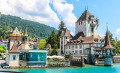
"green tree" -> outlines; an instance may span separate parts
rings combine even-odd
[[[109,30],[109,35],[110,41],[112,46],[115,47],[115,38],[114,40],[113,35]]]
[[[120,54],[120,40],[118,40],[116,46],[115,52],[119,54]]]
[[[44,49],[46,44],[46,40],[45,39],[41,39],[43,40],[40,40],[40,44],[38,46],[40,50],[43,50]]]
[[[6,47],[4,45],[0,45],[0,56],[1,54],[1,53],[5,53],[6,51]]]
[[[58,47],[57,36],[54,30],[53,30],[52,34],[50,36],[47,40],[47,43],[51,43],[50,44],[53,49],[58,49]]]
[[[57,55],[57,53],[56,49],[53,49],[50,55],[50,56],[55,55]]]
[[[61,21],[59,25],[59,28],[57,36],[58,40],[57,38],[58,46],[59,48],[60,37],[63,30],[65,30],[65,25],[63,21]]]

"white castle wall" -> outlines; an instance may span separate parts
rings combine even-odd
[[[80,22],[76,23],[75,27],[76,33],[76,34],[80,32],[83,32],[86,37],[91,36],[91,27],[89,22],[88,24],[88,20],[87,20]],[[98,36],[98,26],[96,25],[94,29],[94,36]]]

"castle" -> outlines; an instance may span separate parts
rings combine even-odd
[[[62,32],[60,39],[60,44],[61,54],[72,54],[75,56],[71,59],[75,60],[73,59],[78,59],[79,56],[83,56],[86,57],[86,62],[89,63],[94,63],[95,65],[96,61],[100,58],[98,58],[100,55],[102,58],[104,53],[104,58],[105,60],[104,65],[112,65],[112,61],[113,53],[114,46],[113,48],[110,42],[109,35],[108,31],[107,30],[106,37],[105,39],[104,39],[99,36],[98,33],[99,19],[94,17],[94,15],[93,15],[87,10],[85,10],[80,17],[75,23],[75,32],[76,32],[75,36],[72,37],[69,30],[67,28],[64,30]],[[108,54],[109,56],[109,61],[108,58]],[[105,48],[106,46],[106,50]],[[97,55],[97,58],[96,56]]]

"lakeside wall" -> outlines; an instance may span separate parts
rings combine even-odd
[[[113,59],[113,63],[120,63],[120,56],[114,56]]]

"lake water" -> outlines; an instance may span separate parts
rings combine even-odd
[[[10,71],[14,71],[22,72],[31,73],[120,73],[120,64],[116,64],[112,66],[106,66],[108,67],[104,66],[94,66],[80,67],[75,67],[61,68],[49,68],[35,69],[15,69]]]

